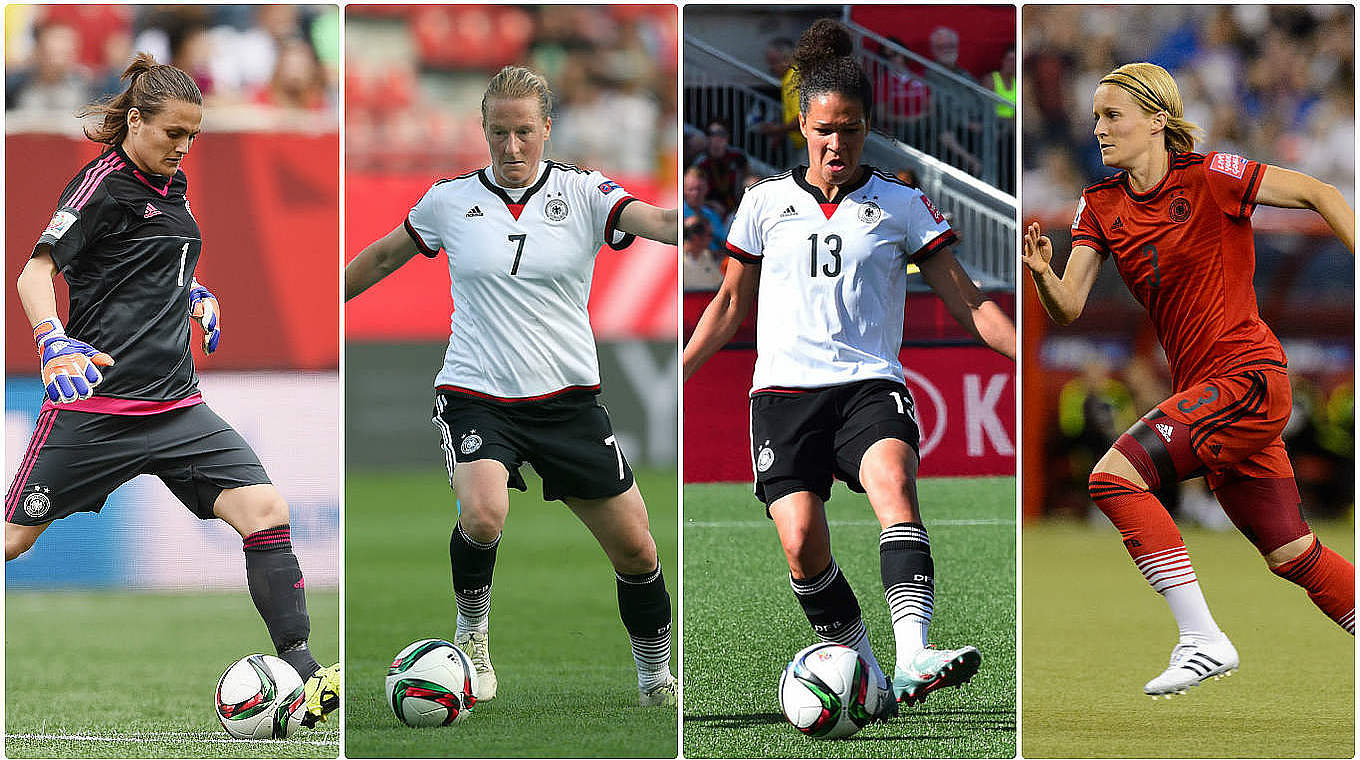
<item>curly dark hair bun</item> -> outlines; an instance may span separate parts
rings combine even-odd
[[[854,55],[854,39],[847,28],[834,19],[824,18],[817,21],[801,35],[794,53],[794,66],[798,70],[800,110],[804,115],[812,98],[823,94],[834,93],[861,101],[866,117],[873,102],[871,85],[861,63]]]
[[[824,18],[817,21],[800,36],[794,55],[794,63],[801,71],[819,67],[834,59],[851,55],[854,49],[853,41],[847,29],[834,19]]]

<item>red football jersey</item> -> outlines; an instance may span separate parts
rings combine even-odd
[[[1157,186],[1145,194],[1134,193],[1124,171],[1085,188],[1073,224],[1072,245],[1087,245],[1106,257],[1112,254],[1118,271],[1136,299],[1147,309],[1169,361],[1176,390],[1249,364],[1264,362],[1283,364],[1285,357],[1280,343],[1260,317],[1252,282],[1255,265],[1253,234],[1249,219],[1266,166],[1229,153],[1172,154],[1169,172]]]

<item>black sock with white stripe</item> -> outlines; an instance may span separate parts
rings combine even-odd
[[[472,632],[484,633],[488,630],[490,596],[496,552],[500,536],[488,543],[480,542],[472,538],[463,530],[461,523],[457,523],[452,533],[449,547],[454,591],[458,610],[457,633]]]
[[[927,635],[933,612],[934,570],[928,535],[922,524],[907,522],[891,525],[880,533],[880,561],[881,577],[890,611],[896,645],[896,663],[898,668],[906,669],[919,651],[927,646]]]
[[[882,683],[884,677],[872,650],[862,618],[861,610],[853,591],[833,558],[828,567],[814,576],[804,579],[794,578],[790,573],[790,584],[815,633],[824,641],[841,644],[857,651],[869,665],[872,674]]]
[[[672,620],[670,600],[659,563],[657,568],[649,573],[633,574],[616,573],[618,603],[621,617],[629,636],[637,670],[639,689],[646,692],[670,679],[671,635]]]

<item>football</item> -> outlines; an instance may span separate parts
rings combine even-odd
[[[386,691],[395,716],[408,726],[421,727],[450,725],[467,718],[476,701],[473,690],[474,669],[467,655],[450,642],[437,639],[424,639],[411,644],[398,653],[390,665],[386,678]]]
[[[872,708],[877,701],[877,690],[871,687],[868,667],[855,651],[839,644],[821,642],[801,650],[785,668],[779,682],[779,702],[784,715],[798,730],[811,737],[826,739],[849,737],[869,722]]]
[[[239,660],[228,667],[219,681],[215,694],[216,711],[222,726],[233,737],[239,739],[282,739],[292,734],[301,724],[305,699],[303,683],[295,668],[278,658],[270,655],[252,654]]]

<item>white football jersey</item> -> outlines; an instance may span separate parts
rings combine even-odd
[[[871,379],[905,380],[898,355],[901,346],[908,263],[921,261],[957,240],[943,216],[921,192],[867,165],[861,179],[842,189],[833,203],[805,180],[806,166],[763,180],[746,189],[726,240],[732,257],[761,266],[757,306],[757,355],[752,390],[774,387],[815,388]]]
[[[434,184],[408,214],[405,227],[423,254],[434,258],[442,247],[448,256],[453,304],[449,344],[436,386],[507,401],[540,398],[575,388],[599,389],[599,375],[596,348],[587,310],[595,256],[605,242],[619,251],[633,240],[615,229],[619,214],[633,196],[602,174],[547,160],[540,164],[538,177],[528,188],[510,189],[497,186],[490,167]]]

